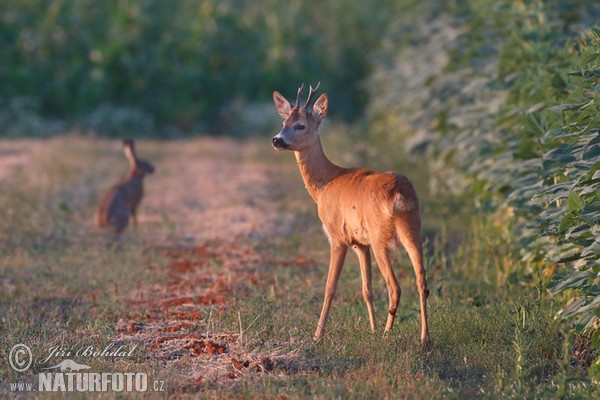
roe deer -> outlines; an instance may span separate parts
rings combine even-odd
[[[332,163],[324,153],[318,132],[320,124],[328,112],[328,99],[326,94],[321,95],[309,111],[309,104],[319,85],[313,90],[312,85],[305,106],[300,107],[300,98],[304,89],[304,84],[298,89],[296,103],[294,107],[276,90],[273,97],[277,111],[284,120],[282,129],[271,141],[275,149],[293,151],[307,190],[318,206],[318,213],[330,243],[330,261],[322,310],[314,338],[319,341],[323,336],[330,308],[345,259],[348,247],[352,246],[358,256],[362,281],[362,292],[367,307],[371,328],[375,333],[375,320],[371,279],[371,247],[387,287],[389,300],[388,316],[385,328],[386,333],[391,330],[399,303],[401,291],[390,261],[390,251],[401,244],[407,251],[413,266],[420,298],[421,320],[421,342],[426,345],[430,339],[428,330],[426,301],[429,294],[423,260],[418,197],[413,186],[405,176],[392,172],[381,173],[360,168],[342,168]]]
[[[146,161],[137,158],[134,147],[134,140],[124,139],[123,144],[125,154],[129,161],[129,172],[127,176],[113,185],[103,197],[95,214],[95,221],[98,227],[108,227],[115,231],[118,235],[127,227],[129,220],[137,227],[136,210],[143,196],[143,179],[146,174],[155,172],[152,164]]]

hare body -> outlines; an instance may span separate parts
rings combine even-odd
[[[155,172],[152,164],[146,161],[137,158],[132,140],[124,140],[124,150],[130,164],[129,172],[127,176],[113,185],[103,197],[96,211],[95,218],[96,225],[103,228],[110,228],[118,234],[122,232],[127,226],[130,221],[137,226],[136,211],[144,195],[143,180],[146,174]]]

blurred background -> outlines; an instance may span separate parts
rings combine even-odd
[[[331,107],[322,136],[328,155],[341,164],[402,171],[420,186],[427,237],[436,238],[441,260],[469,234],[474,243],[453,272],[459,294],[465,281],[494,283],[512,295],[524,288],[560,296],[546,311],[585,335],[593,351],[584,364],[595,383],[600,381],[600,55],[600,2],[587,0],[177,0],[1,0],[0,5],[0,139],[0,156],[8,160],[13,143],[28,151],[35,144],[45,152],[35,153],[40,179],[25,168],[24,190],[12,185],[0,205],[4,240],[21,241],[15,232],[32,230],[35,245],[44,228],[61,238],[78,226],[65,216],[79,210],[84,221],[98,197],[95,183],[113,167],[107,148],[114,138],[133,137],[145,140],[152,161],[182,160],[166,151],[163,139],[184,139],[205,135],[228,137],[212,141],[239,145],[236,157],[255,139],[256,158],[273,153],[268,142],[282,124],[270,97],[275,89],[293,101],[298,85],[322,83],[320,92],[328,93]],[[526,383],[529,375],[520,352],[515,369]],[[94,164],[99,171],[81,174],[81,159]],[[168,143],[195,154],[185,140]],[[19,216],[42,215],[27,226]],[[500,252],[498,242],[511,243],[507,254]],[[480,289],[476,298],[486,298],[490,290]],[[464,276],[455,273],[466,265]],[[12,212],[28,206],[27,212]]]
[[[600,15],[599,7],[588,1],[540,1],[340,0],[311,0],[291,2],[280,0],[184,0],[173,2],[158,0],[75,0],[3,0],[0,5],[0,136],[45,136],[74,129],[110,136],[137,135],[170,138],[202,133],[241,136],[257,134],[278,121],[270,102],[273,89],[293,98],[298,84],[322,82],[322,90],[330,94],[332,118],[351,123],[372,119],[398,121],[400,112],[407,114],[435,102],[440,93],[430,93],[436,77],[466,69],[471,78],[489,77],[498,72],[489,60],[496,60],[503,42],[538,24],[561,40],[578,35]],[[489,82],[477,81],[473,96]]]
[[[315,84],[320,80],[333,99],[332,113],[341,119],[353,121],[362,117],[368,102],[366,81],[373,66],[373,57],[385,38],[391,23],[416,1],[401,2],[389,0],[363,1],[315,0],[292,2],[277,0],[186,0],[174,2],[158,0],[122,0],[32,1],[8,0],[0,3],[0,70],[1,132],[6,135],[46,135],[76,127],[103,135],[120,136],[125,132],[148,136],[171,137],[201,133],[224,135],[254,135],[253,128],[262,128],[262,119],[274,119],[270,94],[276,89],[294,98],[296,88],[303,82]]]

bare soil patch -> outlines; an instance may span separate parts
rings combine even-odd
[[[230,241],[253,239],[263,239],[286,232],[292,219],[280,214],[272,205],[275,199],[270,190],[272,183],[273,167],[259,161],[262,153],[272,151],[265,141],[264,149],[255,143],[241,143],[230,139],[202,138],[187,142],[169,144],[168,149],[170,155],[157,164],[157,174],[148,178],[146,196],[144,200],[142,220],[149,222],[166,222],[173,227],[173,236],[195,242],[210,240]]]
[[[27,140],[3,140],[0,149],[0,182],[8,180],[13,177],[15,172],[21,167],[23,167],[27,164],[42,145],[41,141]]]
[[[259,150],[255,144],[244,144],[227,139],[202,138],[191,142],[169,144],[166,150],[170,155],[157,164],[157,175],[148,177],[146,195],[140,220],[140,229],[147,229],[153,242],[146,250],[160,253],[164,262],[146,266],[150,270],[156,270],[159,281],[130,293],[123,301],[134,311],[119,320],[116,329],[117,340],[142,343],[151,360],[181,371],[179,382],[170,382],[175,392],[201,390],[205,385],[216,386],[230,385],[240,380],[252,380],[277,368],[294,369],[308,368],[289,347],[279,343],[269,343],[266,348],[247,350],[241,319],[239,332],[223,332],[212,322],[224,313],[235,313],[231,306],[256,292],[256,286],[267,288],[271,277],[264,274],[264,265],[285,267],[314,265],[313,261],[307,258],[276,259],[259,251],[253,244],[289,231],[292,220],[273,207],[274,196],[271,190],[273,168],[260,160],[258,153],[271,150],[268,146]],[[163,236],[165,218],[172,227],[168,237]]]
[[[139,289],[123,300],[135,311],[119,320],[116,327],[117,341],[122,342],[133,342],[142,343],[151,361],[158,362],[182,372],[178,382],[170,382],[174,392],[200,390],[204,385],[215,386],[231,385],[237,381],[257,379],[260,374],[269,373],[277,368],[296,370],[313,368],[298,358],[297,353],[280,343],[270,343],[262,349],[248,350],[244,343],[244,327],[240,325],[240,332],[226,333],[214,328],[212,320],[222,313],[231,312],[231,307],[237,300],[249,296],[253,287],[257,285],[266,287],[270,278],[260,271],[265,264],[285,266],[313,264],[312,260],[302,258],[286,260],[273,258],[259,253],[252,246],[216,241],[190,247],[165,246],[155,245],[149,250],[162,252],[166,260],[164,265],[150,264],[147,269],[166,269],[167,279]]]

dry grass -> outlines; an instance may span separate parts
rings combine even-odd
[[[399,280],[404,291],[396,325],[385,341],[381,339],[383,327],[374,335],[369,332],[356,260],[349,254],[331,314],[326,336],[319,344],[311,341],[322,299],[329,250],[313,205],[303,186],[292,155],[272,152],[267,140],[242,142],[204,137],[184,142],[138,142],[138,154],[156,164],[157,174],[148,177],[137,230],[129,229],[119,240],[95,229],[90,220],[101,193],[128,168],[118,142],[69,135],[43,141],[0,141],[0,169],[5,171],[0,179],[0,349],[3,360],[14,343],[28,343],[37,358],[32,370],[19,375],[5,364],[0,367],[0,390],[8,391],[10,382],[35,380],[36,374],[53,362],[42,362],[51,346],[71,348],[117,344],[136,350],[129,358],[75,358],[102,372],[141,371],[163,384],[165,392],[145,394],[154,397],[233,398],[495,398],[501,394],[508,398],[551,397],[562,391],[573,394],[588,393],[586,383],[561,355],[563,337],[553,320],[554,302],[533,286],[525,286],[514,276],[519,271],[506,237],[490,225],[469,223],[443,230],[427,221],[444,221],[445,215],[424,194],[427,230],[436,234],[429,258],[431,333],[435,343],[427,352],[420,349],[418,304],[414,278],[402,252],[397,254]],[[381,321],[388,303],[384,282],[377,271],[374,276],[375,308]],[[441,232],[461,234],[447,239]],[[332,152],[344,154],[342,144]]]
[[[273,185],[280,185],[286,177],[270,178],[270,147],[266,159],[256,143],[241,143],[226,139],[203,138],[194,141],[138,144],[139,154],[157,164],[157,173],[146,178],[146,190],[137,231],[130,229],[118,240],[92,226],[91,217],[98,198],[111,183],[126,172],[127,164],[118,143],[69,135],[42,141],[3,141],[0,162],[2,195],[0,199],[6,223],[0,233],[0,240],[6,244],[0,266],[2,271],[3,309],[11,313],[25,313],[3,318],[4,343],[27,342],[42,356],[53,342],[69,347],[87,341],[139,344],[145,365],[163,365],[153,371],[157,376],[167,373],[170,392],[183,392],[200,383],[217,387],[273,370],[276,365],[300,365],[296,351],[282,350],[275,345],[266,352],[248,349],[242,330],[219,327],[219,320],[234,303],[242,301],[267,279],[259,271],[264,263],[283,266],[312,264],[306,257],[277,258],[257,250],[265,241],[290,232],[294,215],[280,215],[281,206],[271,206],[279,190],[271,190]],[[42,329],[39,323],[56,319],[56,326]],[[37,330],[39,338],[34,340],[29,336]],[[10,377],[17,378],[13,371],[7,370]]]

